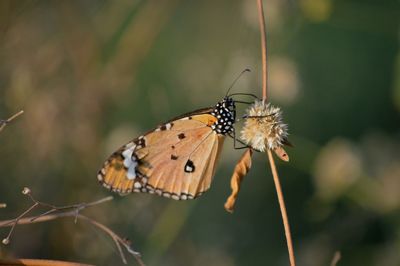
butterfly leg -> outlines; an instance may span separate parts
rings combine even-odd
[[[250,147],[248,146],[243,142],[236,138],[235,130],[233,130],[233,137],[231,134],[227,134],[233,139],[234,143],[234,149],[244,149]],[[244,145],[245,146],[239,147],[237,146],[237,142],[238,142]]]
[[[251,118],[258,119],[269,117],[276,115],[276,113],[273,113],[271,114],[259,116],[255,116],[245,115],[242,116],[243,119],[247,119]]]

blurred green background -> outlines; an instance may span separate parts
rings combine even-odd
[[[98,184],[95,173],[110,153],[134,137],[179,114],[212,105],[222,98],[235,77],[246,67],[253,71],[243,76],[233,89],[237,92],[261,93],[261,61],[256,1],[10,1],[0,0],[0,118],[5,118],[22,109],[26,112],[0,133],[0,201],[8,204],[7,208],[0,210],[0,220],[15,217],[31,204],[20,192],[24,186],[29,186],[38,199],[58,205],[94,200],[112,194]],[[343,255],[339,265],[400,265],[400,105],[399,0],[346,0],[264,0],[267,20],[270,100],[282,108],[295,148],[288,148],[291,162],[278,164],[291,225],[298,265],[329,265],[335,251],[340,250]],[[84,212],[132,240],[134,248],[142,252],[144,261],[149,265],[288,265],[286,245],[276,194],[265,154],[255,154],[252,169],[244,181],[234,214],[227,213],[222,206],[230,192],[230,175],[242,151],[233,151],[232,140],[228,139],[210,192],[193,201],[178,202],[150,195],[133,194],[93,208]],[[0,247],[0,256],[70,260],[102,265],[122,265],[112,240],[82,221],[76,225],[68,218],[47,223],[18,227],[10,245]],[[9,229],[2,228],[0,238],[5,237]]]

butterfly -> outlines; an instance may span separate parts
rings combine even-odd
[[[193,199],[201,195],[208,190],[215,172],[218,159],[225,137],[234,133],[234,125],[236,117],[236,110],[235,101],[227,95],[213,107],[200,109],[177,117],[165,123],[124,145],[110,156],[99,171],[97,177],[99,182],[105,187],[115,192],[122,194],[134,192],[140,192],[154,194],[177,200]]]

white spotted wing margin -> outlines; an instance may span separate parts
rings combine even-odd
[[[110,156],[98,173],[98,180],[105,187],[115,192],[122,194],[134,192],[142,192],[159,195],[177,200],[193,199],[208,190],[215,172],[217,161],[226,135],[215,132],[211,127],[218,119],[211,114],[214,108],[205,108],[176,118],[137,138],[122,147]]]

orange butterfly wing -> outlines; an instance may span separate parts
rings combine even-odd
[[[200,195],[209,188],[214,174],[217,161],[225,136],[214,131],[211,127],[218,119],[209,113],[195,114],[191,115],[169,122],[123,146],[106,161],[98,174],[99,181],[107,188],[119,193],[142,192],[153,193],[178,200],[192,199]]]

